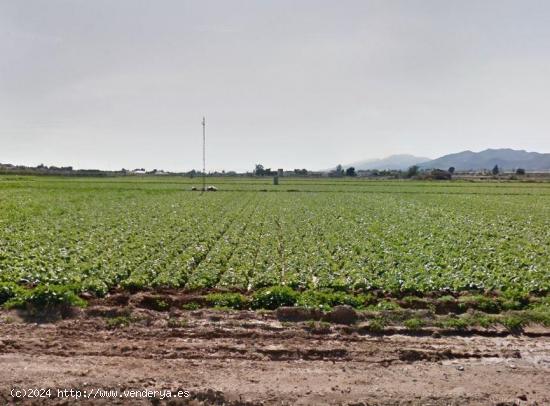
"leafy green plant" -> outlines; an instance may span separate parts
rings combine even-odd
[[[521,310],[527,307],[530,302],[528,293],[524,292],[515,289],[511,289],[503,293],[500,299],[502,304],[502,310]]]
[[[27,305],[37,310],[46,310],[53,307],[66,306],[70,306],[85,307],[88,303],[76,294],[73,286],[45,285],[41,285],[31,290],[25,291],[25,293],[20,296],[14,297],[5,304],[10,307],[20,307]]]
[[[297,303],[299,296],[297,292],[286,286],[273,286],[273,287],[261,289],[253,294],[252,301],[252,307],[256,309],[266,309],[273,310],[283,306],[293,306]]]
[[[145,275],[132,275],[130,278],[123,280],[120,284],[121,287],[130,291],[131,292],[136,292],[144,289],[148,286],[149,282]]]
[[[518,333],[522,331],[525,323],[524,319],[520,317],[512,315],[506,315],[508,316],[504,316],[499,319],[499,323],[503,325],[507,330],[513,333]]]
[[[195,302],[190,302],[185,304],[184,304],[181,306],[183,310],[196,310],[200,309],[201,305]]]
[[[24,297],[26,293],[26,290],[20,286],[14,283],[10,282],[0,282],[0,305],[1,305],[8,301],[18,297]]]
[[[206,296],[205,301],[211,306],[241,310],[249,307],[249,299],[245,296],[239,293],[213,293]]]
[[[300,294],[297,303],[297,305],[308,308],[319,308],[323,310],[328,310],[333,307],[339,305],[348,305],[358,309],[363,308],[366,303],[372,300],[372,295],[368,295],[360,294],[356,295],[347,293],[341,291],[319,290],[308,290]]]
[[[437,299],[438,302],[445,303],[451,303],[455,301],[456,300],[454,296],[448,295],[443,295]]]
[[[447,317],[440,320],[436,323],[439,326],[444,328],[449,329],[463,330],[467,328],[469,324],[467,319],[466,318],[456,317]]]
[[[146,297],[142,300],[142,304],[146,307],[157,311],[165,311],[169,310],[171,306],[169,301],[161,296],[153,296],[151,297]]]
[[[376,304],[367,306],[367,309],[373,311],[388,311],[399,310],[400,306],[396,303],[394,301],[386,300],[385,299],[380,301]]]
[[[530,322],[543,325],[550,328],[550,310],[548,309],[537,308],[535,309],[526,310],[522,313],[524,318]]]
[[[374,318],[370,320],[369,319],[368,326],[369,331],[374,332],[382,332],[386,326],[387,324],[386,320],[382,318]]]
[[[464,317],[468,325],[475,326],[479,326],[485,328],[487,328],[491,326],[496,323],[495,316],[489,316],[484,314],[476,313],[472,315],[468,315]]]
[[[315,329],[317,325],[317,322],[314,320],[309,320],[305,322],[306,329],[307,328],[311,330]]]
[[[111,329],[122,328],[127,327],[135,321],[131,316],[117,316],[110,318],[106,319],[106,323],[107,327]]]
[[[501,306],[500,301],[496,298],[492,297],[488,297],[481,295],[470,295],[466,296],[459,297],[459,306],[464,310],[471,308],[482,311],[488,313],[497,313],[501,310]]]
[[[404,325],[407,329],[412,330],[417,330],[421,329],[424,325],[424,323],[422,319],[416,318],[412,318],[404,321]]]
[[[98,297],[103,297],[109,292],[109,288],[106,282],[101,280],[97,278],[90,278],[83,282],[82,286],[82,290],[92,293]]]
[[[188,326],[188,322],[186,319],[182,318],[169,318],[167,322],[168,327],[173,328],[181,328],[186,327]]]

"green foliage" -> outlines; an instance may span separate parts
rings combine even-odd
[[[440,183],[411,180],[406,182],[343,177],[322,179],[284,178],[285,188],[279,190],[266,178],[209,178],[209,183],[219,186],[225,193],[202,195],[189,192],[197,181],[185,177],[103,178],[47,178],[2,176],[0,184],[0,281],[13,284],[3,291],[3,301],[10,301],[23,293],[13,293],[13,286],[75,285],[74,293],[89,292],[101,296],[121,288],[136,291],[163,288],[176,288],[204,292],[212,289],[253,293],[270,286],[288,286],[297,291],[339,291],[351,296],[345,299],[305,294],[303,301],[308,305],[326,307],[345,301],[360,308],[353,298],[357,291],[392,292],[399,296],[414,293],[420,297],[431,292],[443,292],[455,296],[463,292],[502,292],[502,297],[494,302],[462,303],[463,307],[489,311],[528,309],[532,304],[523,297],[529,293],[530,301],[550,290],[550,252],[547,248],[550,198],[548,183],[502,182],[464,182]],[[383,303],[377,309],[397,306]]]
[[[110,318],[106,319],[106,324],[108,328],[113,329],[122,328],[127,327],[135,321],[131,316],[117,316]]]
[[[464,317],[469,326],[479,326],[485,328],[492,327],[490,326],[494,325],[496,321],[495,316],[488,316],[484,314],[475,313],[474,315],[468,315]]]
[[[185,310],[195,310],[200,309],[201,305],[195,302],[190,302],[183,305],[182,304],[182,309]]]
[[[433,307],[432,302],[431,304],[428,300],[415,296],[406,296],[401,299],[401,305],[406,308],[424,309]]]
[[[411,178],[415,176],[419,173],[419,167],[416,165],[412,165],[414,166],[409,167],[407,171],[406,176],[407,178]]]
[[[442,303],[451,303],[456,301],[455,297],[450,295],[446,295],[439,297],[437,300]]]
[[[511,289],[504,292],[503,293],[500,299],[502,304],[502,310],[520,310],[526,308],[530,302],[528,293],[516,290],[517,289]]]
[[[546,295],[546,296],[538,298],[537,298],[530,303],[529,308],[531,310],[550,312],[550,295]]]
[[[109,288],[106,282],[96,278],[90,278],[83,282],[82,286],[82,290],[92,293],[98,297],[103,297],[109,292]]]
[[[46,310],[50,308],[61,306],[71,306],[84,307],[88,304],[75,293],[75,286],[46,285],[41,285],[31,290],[27,290],[22,294],[14,297],[5,303],[7,307],[21,307],[25,305],[28,305],[37,310]]]
[[[136,292],[147,288],[149,283],[150,283],[146,276],[147,275],[133,275],[126,279],[120,282],[120,286],[123,288],[128,290],[132,292]]]
[[[4,303],[19,297],[24,297],[26,292],[25,289],[18,285],[14,283],[10,282],[0,282],[0,305],[4,304]]]
[[[416,318],[412,318],[404,321],[404,325],[407,329],[412,330],[417,330],[421,329],[424,325],[424,323],[422,319]]]
[[[499,319],[499,323],[503,325],[507,330],[513,333],[517,333],[521,332],[526,321],[522,318],[518,316],[512,315],[508,315],[510,316],[504,316]]]
[[[463,296],[459,298],[459,306],[464,310],[471,308],[482,311],[488,313],[497,313],[501,310],[501,306],[500,302],[498,298],[484,296],[482,295],[472,295],[470,296]]]
[[[350,177],[354,177],[358,175],[357,174],[354,167],[350,167],[345,170],[345,175]]]
[[[523,317],[530,322],[543,325],[546,327],[550,327],[550,309],[546,309],[536,308],[538,309],[524,311]]]
[[[299,297],[298,293],[290,288],[285,286],[273,286],[273,287],[261,289],[253,294],[252,301],[252,307],[256,309],[266,309],[273,310],[279,307],[296,305]]]
[[[467,328],[469,324],[467,318],[453,317],[447,317],[438,321],[437,325],[444,328],[450,329],[463,330]]]
[[[158,299],[156,302],[155,307],[155,309],[161,311],[165,311],[169,310],[170,306],[170,304],[166,301],[162,299]]]
[[[166,299],[161,296],[155,296],[151,297],[147,297],[143,299],[142,304],[149,308],[153,310],[160,311],[168,311],[170,308],[170,304]]]
[[[367,303],[373,299],[372,295],[367,295],[361,294],[355,295],[346,293],[341,291],[319,290],[309,290],[301,293],[297,302],[297,305],[308,308],[318,308],[324,310],[328,310],[333,307],[339,305],[348,305],[360,309],[364,307],[366,303]]]
[[[382,332],[387,324],[386,320],[382,318],[375,318],[370,320],[369,319],[368,326],[369,331],[374,332]]]
[[[206,302],[211,306],[241,310],[249,308],[249,299],[245,296],[239,293],[213,293],[206,296]]]
[[[373,311],[388,311],[399,310],[400,306],[396,303],[394,301],[386,300],[382,300],[375,304],[367,306],[367,309]]]
[[[173,328],[183,328],[188,326],[188,322],[186,319],[180,318],[169,318],[167,322],[168,327]]]

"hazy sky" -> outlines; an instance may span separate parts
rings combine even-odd
[[[270,167],[315,169],[402,152],[431,157],[466,149],[479,150],[491,147],[510,147],[550,153],[550,1],[462,0],[257,1],[17,0],[0,0],[0,163],[72,165],[76,167],[113,169],[142,167],[184,170],[201,167],[201,118],[207,115],[208,169],[251,169],[256,161]]]

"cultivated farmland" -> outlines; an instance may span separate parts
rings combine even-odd
[[[269,181],[208,179],[222,190],[216,193],[190,192],[194,180],[173,178],[159,180],[18,178],[0,179],[0,282],[12,282],[28,287],[46,284],[73,286],[77,290],[102,295],[118,287],[136,290],[162,287],[192,289],[220,288],[247,292],[270,286],[287,286],[299,291],[325,288],[354,292],[378,289],[393,293],[411,293],[510,290],[539,294],[547,292],[550,286],[550,184],[484,183],[383,182],[323,180],[284,180],[280,186],[269,186]]]

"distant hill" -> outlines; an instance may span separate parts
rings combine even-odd
[[[360,161],[345,165],[343,165],[344,168],[353,167],[357,170],[369,170],[373,169],[384,170],[404,170],[413,165],[428,161],[430,158],[421,157],[405,154],[400,154],[398,155],[392,155],[382,159],[376,159]]]
[[[479,152],[465,151],[457,153],[446,155],[436,159],[423,162],[419,164],[421,169],[429,169],[433,168],[442,169],[447,169],[452,166],[458,171],[492,169],[496,164],[502,170],[514,170],[518,168],[522,168],[529,171],[544,170],[550,170],[550,154],[546,153],[528,152],[524,150],[502,149],[489,149]]]

